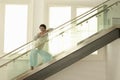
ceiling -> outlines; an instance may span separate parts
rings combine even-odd
[[[75,5],[88,6],[94,6],[103,2],[107,0],[46,0],[47,3],[52,4],[60,4],[71,5]]]

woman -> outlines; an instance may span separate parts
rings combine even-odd
[[[40,31],[35,37],[34,39],[35,41],[35,45],[34,46],[35,48],[31,50],[30,57],[30,64],[32,71],[37,64],[38,56],[38,54],[41,56],[43,64],[44,63],[50,61],[52,58],[52,56],[47,52],[43,50],[43,48],[45,44],[46,40],[47,42],[47,36],[48,38],[47,34],[48,32],[52,30],[53,29],[46,30],[46,25],[45,24],[41,24],[39,27]]]

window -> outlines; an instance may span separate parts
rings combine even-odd
[[[50,7],[49,10],[49,24],[51,28],[55,28],[64,23],[67,21],[69,21],[71,18],[71,7]]]
[[[19,5],[7,4],[5,7],[5,24],[4,39],[4,51],[5,53],[9,52],[22,45],[26,43],[27,41],[27,23],[28,9],[28,5]]]
[[[62,6],[64,7],[49,7],[49,24],[50,28],[56,28],[62,24],[70,20],[71,18],[71,7],[67,6]],[[65,43],[70,44],[70,43],[70,39],[69,38],[68,35],[70,35],[70,33],[65,33],[63,38],[63,35],[61,35],[55,38],[49,42],[49,46],[51,46],[49,48],[50,52],[54,55],[56,55],[62,51],[67,47],[69,47],[69,45],[64,45]],[[69,40],[66,41],[66,39],[68,39]]]

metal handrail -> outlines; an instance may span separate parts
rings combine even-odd
[[[114,3],[104,9],[99,12],[98,12],[90,17],[82,21],[77,24],[76,25],[76,26],[84,22],[97,15],[105,11],[107,10],[105,9],[107,9],[118,3],[120,3],[120,1],[118,1]]]
[[[54,29],[53,31],[55,31],[58,30],[60,28],[62,29],[63,27],[61,27],[70,22],[72,22],[73,24],[74,20],[76,21],[76,20],[79,20],[77,18],[81,19],[81,18],[85,17],[87,15],[93,12],[96,10],[96,8],[99,9],[99,8],[104,7],[100,5],[103,5],[111,0],[108,0],[98,5],[90,10],[70,20],[70,21],[68,21]],[[4,57],[6,56],[13,53],[14,52],[23,47],[29,44],[29,43],[32,43],[34,40],[33,40],[13,50],[14,50],[0,57],[1,60]],[[81,17],[81,18],[78,17]],[[101,6],[101,7],[100,7]],[[98,8],[99,7],[99,8]],[[95,10],[94,9],[95,9]],[[92,11],[93,10],[93,11]],[[81,17],[82,16],[82,17]],[[72,21],[73,21],[73,22]],[[70,24],[71,24],[71,23]],[[69,24],[68,24],[69,25]]]
[[[4,64],[0,65],[0,68],[4,66],[8,66],[6,65],[14,61],[24,55],[28,53],[30,50],[27,51],[23,54],[20,55],[9,61]]]
[[[29,44],[35,40],[33,40],[21,46],[10,52],[0,57],[0,59],[12,53],[25,46]]]
[[[113,6],[119,2],[120,4],[120,1],[118,1],[114,3],[107,7],[101,11],[86,19],[81,22],[80,24],[95,16],[98,15],[103,12],[107,10],[105,9],[107,9]],[[24,53],[20,55],[9,61],[1,65],[0,64],[0,68],[7,65],[8,64],[14,61],[24,55],[28,53],[29,52],[31,51],[29,50]],[[44,42],[50,41],[48,40]],[[79,25],[78,23],[77,25]],[[66,29],[66,31],[67,31],[67,30]],[[65,32],[65,31],[64,30],[64,32]]]
[[[76,22],[76,18],[78,20],[77,18],[81,19],[82,18],[91,13],[98,9],[102,8],[104,6],[100,6],[103,5],[111,0],[108,0],[98,5],[86,12],[85,12],[82,14],[74,18],[69,21],[68,21],[63,24],[59,26],[58,25],[58,29],[62,27],[63,26],[68,23],[73,21],[74,23],[74,19]],[[81,18],[79,18],[80,16]],[[95,9],[95,10],[94,11],[94,9]],[[93,11],[92,12],[92,10],[93,10]],[[81,17],[81,16],[82,16],[83,17]],[[70,23],[70,24],[71,24],[72,23]]]

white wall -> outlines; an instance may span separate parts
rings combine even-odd
[[[107,80],[120,80],[120,39],[117,39],[117,40],[111,43],[107,46]]]

